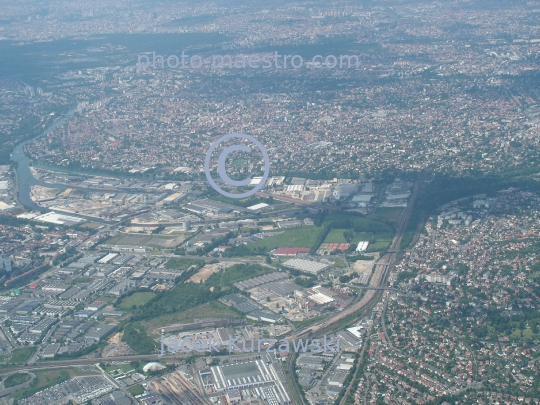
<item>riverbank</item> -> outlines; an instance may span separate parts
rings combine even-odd
[[[63,124],[72,118],[76,111],[76,107],[72,107],[65,115],[52,124],[42,132],[33,138],[24,141],[16,145],[10,157],[10,160],[17,163],[15,170],[16,172],[16,180],[17,184],[16,189],[16,197],[19,204],[30,209],[42,211],[44,210],[33,202],[30,197],[31,193],[31,187],[34,185],[40,185],[46,187],[50,187],[62,189],[68,188],[64,186],[51,185],[35,179],[30,170],[31,163],[25,153],[24,148],[27,143],[45,136],[54,129]]]

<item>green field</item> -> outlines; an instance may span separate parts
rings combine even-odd
[[[97,375],[101,373],[96,372],[92,365],[87,367],[92,367],[92,370],[88,371],[83,371],[75,367],[58,369],[52,369],[33,371],[36,376],[28,388],[20,390],[11,395],[17,400],[28,397],[47,388],[65,381],[76,376],[91,375]]]
[[[391,226],[381,221],[369,218],[362,217],[351,215],[340,215],[332,214],[325,217],[323,223],[324,226],[334,223],[339,222],[339,223],[347,221],[355,228],[358,228],[357,232],[381,232],[379,231],[394,232]]]
[[[539,334],[535,335],[532,331],[532,329],[527,327],[522,333],[523,337],[524,338],[529,339],[538,338]],[[516,328],[509,336],[510,338],[517,339],[521,337],[521,330],[517,329]]]
[[[371,243],[375,238],[376,234],[378,236],[385,236],[389,235],[392,236],[392,234],[378,233],[358,232],[360,233],[355,233],[353,239],[353,243],[357,243],[361,241],[367,241]]]
[[[142,385],[138,384],[129,388],[128,391],[131,395],[136,396],[144,394],[145,391]]]
[[[373,243],[369,245],[366,251],[367,252],[379,252],[390,247],[392,240],[391,236],[390,238],[386,239],[378,239]]]
[[[378,220],[350,215],[327,215],[323,223],[325,226],[341,224],[342,227],[332,229],[323,243],[347,243],[343,233],[346,231],[352,231],[354,235],[351,243],[354,245],[361,241],[366,241],[370,242],[367,251],[372,252],[380,251],[389,247],[394,235],[394,231],[391,225]],[[349,226],[346,229],[345,225]]]
[[[122,299],[118,307],[121,310],[125,311],[129,311],[134,306],[139,307],[144,305],[153,298],[156,294],[152,292],[137,292]]]
[[[232,164],[234,166],[240,166],[244,165],[247,161],[246,159],[235,159]]]
[[[97,301],[101,301],[105,302],[109,304],[113,303],[117,299],[116,297],[106,296],[102,296],[98,298]]]
[[[404,208],[400,207],[381,207],[376,210],[373,215],[376,219],[383,220],[387,220],[396,225],[398,223]]]
[[[346,230],[340,229],[332,229],[329,233],[324,241],[324,243],[347,243],[347,241],[342,233]]]
[[[293,322],[293,323],[297,329],[303,328],[309,326],[318,322],[327,317],[325,316],[319,316],[313,318],[302,320],[304,321]]]
[[[356,244],[360,241],[370,241],[371,245],[367,251],[379,251],[388,247],[392,241],[394,232],[392,226],[386,223],[373,219],[351,215],[327,215],[323,223],[324,227],[330,226],[340,226],[330,230],[330,231],[324,242],[327,243],[347,243],[343,233],[346,231],[354,231],[352,243]],[[246,246],[255,251],[261,250],[268,251],[280,247],[304,247],[311,248],[317,243],[317,239],[324,230],[323,227],[309,226],[305,226],[297,228],[287,229],[276,231],[276,236],[269,237]]]
[[[345,229],[332,229],[324,241],[324,243],[348,243],[344,236],[343,237],[343,232],[345,232]]]
[[[5,379],[4,382],[4,388],[10,388],[24,383],[30,380],[31,378],[30,374],[24,373],[15,373],[17,374],[12,374]]]
[[[72,285],[74,285],[82,283],[91,283],[94,279],[90,277],[79,277],[74,279],[69,283]]]
[[[132,370],[134,370],[134,367],[129,363],[126,363],[122,364],[115,364],[109,365],[105,367],[105,372],[110,373],[116,370],[120,370],[124,373],[126,373]]]
[[[304,247],[311,248],[315,243],[319,235],[322,231],[322,228],[311,226],[304,226],[302,227],[289,229],[285,229],[278,235],[266,238],[251,244],[247,247],[254,249],[261,247],[268,251],[280,247]]]
[[[218,301],[212,301],[181,312],[161,316],[141,323],[147,330],[149,334],[157,334],[160,332],[154,330],[165,326],[175,324],[190,323],[200,319],[211,318],[235,318],[239,317],[239,314],[229,307]]]
[[[10,362],[15,363],[25,363],[32,355],[35,351],[35,347],[22,347],[14,350],[11,357]]]
[[[134,312],[135,316],[142,321],[146,321],[166,315],[181,314],[200,305],[207,304],[218,299],[229,292],[232,289],[235,282],[267,274],[271,272],[276,272],[274,268],[251,263],[237,264],[213,274],[203,283],[186,283],[184,278],[171,290],[167,291]]]
[[[353,240],[353,244],[362,241],[366,241],[370,242],[366,252],[375,252],[380,251],[389,247],[393,239],[393,233],[380,232],[378,233],[361,233],[355,234]]]

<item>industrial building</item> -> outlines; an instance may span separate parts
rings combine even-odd
[[[310,248],[295,248],[283,247],[279,247],[275,249],[275,250],[272,254],[276,256],[296,256],[303,253],[308,254],[310,250]]]
[[[269,359],[259,359],[240,363],[220,365],[211,367],[211,378],[206,378],[207,384],[212,385],[216,392],[221,393],[226,393],[230,402],[237,401],[241,398],[258,398],[265,401],[270,405],[287,405],[292,403],[282,383],[283,376],[278,374],[277,370],[270,361],[264,361]]]
[[[325,269],[329,267],[328,265],[319,262],[301,259],[292,259],[283,263],[285,266],[304,272],[317,275]]]
[[[189,211],[201,214],[206,213],[220,213],[225,214],[233,212],[246,212],[246,209],[236,206],[209,199],[202,199],[204,200],[199,200],[186,204],[185,207]]]
[[[220,301],[226,305],[234,307],[245,314],[247,318],[257,321],[261,321],[273,323],[280,322],[284,319],[282,316],[274,313],[262,308],[262,307],[245,297],[239,294],[231,294],[220,298]]]
[[[271,294],[282,297],[293,296],[295,291],[303,289],[297,284],[287,280],[283,280],[281,281],[277,281],[268,283],[258,287]]]
[[[339,184],[335,187],[334,192],[333,194],[336,199],[339,199],[343,197],[347,197],[353,194],[357,191],[357,184],[351,183],[345,183],[343,184]]]
[[[289,274],[280,272],[276,272],[261,276],[235,283],[234,286],[241,290],[245,291],[259,286],[267,283],[287,279]]]
[[[369,274],[364,273],[360,273],[358,277],[357,283],[360,284],[368,284],[368,283],[370,276]]]
[[[356,251],[357,252],[364,252],[366,251],[369,244],[369,242],[365,241],[360,241],[357,246]]]
[[[100,323],[93,328],[86,334],[85,339],[86,343],[97,343],[108,336],[116,329],[116,325],[111,325]]]
[[[187,196],[187,193],[182,192],[178,192],[172,194],[164,199],[160,202],[162,205],[166,205],[178,203],[179,202]]]
[[[106,264],[110,262],[111,260],[117,256],[118,256],[118,253],[110,253],[108,254],[99,260],[98,259],[97,263],[102,264]]]
[[[303,369],[308,369],[312,370],[323,371],[327,360],[322,356],[318,356],[311,354],[301,354],[298,358],[296,362],[297,366]]]
[[[302,226],[302,222],[298,220],[289,220],[285,221],[281,221],[277,223],[278,227],[278,228],[282,229],[299,227]]]
[[[341,347],[346,351],[357,352],[361,349],[363,341],[362,339],[365,329],[363,326],[355,326],[339,332],[336,335],[340,338]]]

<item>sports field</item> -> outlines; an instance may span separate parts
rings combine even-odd
[[[360,232],[380,232],[378,231],[394,232],[391,226],[385,223],[375,219],[368,218],[351,215],[339,215],[333,214],[331,215],[327,215],[324,220],[323,225],[328,225],[332,223],[350,223],[349,228],[353,227],[355,231]]]
[[[281,233],[264,239],[248,245],[249,248],[255,249],[262,247],[268,251],[280,247],[304,247],[311,248],[315,243],[319,235],[322,231],[322,228],[311,226],[304,226],[302,227],[280,230]]]
[[[393,238],[394,234],[392,226],[386,223],[373,219],[360,217],[349,215],[328,215],[325,219],[323,225],[328,226],[331,224],[342,224],[343,226],[339,228],[335,228],[330,231],[324,242],[325,243],[347,243],[344,232],[354,232],[351,243],[354,245],[361,241],[367,241],[369,244],[367,251],[370,252],[380,251],[389,247]],[[346,229],[345,225],[349,226]]]
[[[325,243],[347,243],[347,241],[342,233],[346,230],[342,229],[332,229],[327,236],[324,242]]]

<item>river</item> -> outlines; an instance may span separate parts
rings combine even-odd
[[[32,174],[30,170],[30,162],[24,151],[24,146],[29,142],[44,136],[73,117],[73,116],[77,110],[73,106],[64,116],[57,120],[36,137],[22,142],[17,145],[11,155],[11,160],[18,163],[17,173],[18,177],[18,199],[20,203],[27,207],[34,209],[41,209],[38,205],[33,202],[30,197],[31,185],[38,185],[52,188],[56,188],[65,190],[67,187],[63,185],[52,184],[46,183],[36,179]]]

